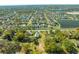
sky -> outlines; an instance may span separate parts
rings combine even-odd
[[[0,0],[0,5],[31,5],[44,4],[79,4],[78,0]]]

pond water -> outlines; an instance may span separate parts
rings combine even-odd
[[[79,27],[79,20],[61,20],[57,21],[60,23],[61,28],[75,28]]]

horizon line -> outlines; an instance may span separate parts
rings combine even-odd
[[[1,6],[18,6],[29,5],[79,5],[79,4],[3,4],[5,5],[0,5]]]

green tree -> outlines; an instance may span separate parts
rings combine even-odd
[[[16,32],[16,34],[13,38],[14,41],[23,42],[23,43],[26,42],[32,42],[31,38],[28,36],[24,34],[26,33],[20,32]]]
[[[65,53],[72,53],[70,54],[78,53],[78,49],[76,45],[71,41],[69,39],[65,39],[64,41],[63,39],[62,46],[62,47]]]
[[[19,44],[20,43],[15,42],[12,42],[4,40],[0,40],[0,53],[7,54],[11,54],[16,53],[20,51],[21,47]]]
[[[8,31],[4,31],[2,38],[7,40],[12,41],[13,36],[15,35],[15,31],[13,30],[6,30]]]

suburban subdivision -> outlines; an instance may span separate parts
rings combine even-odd
[[[79,5],[16,5],[12,6],[13,5],[9,6],[0,6],[0,54],[78,54],[79,52]]]

